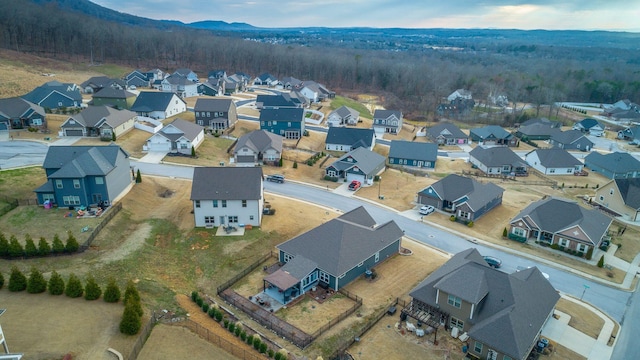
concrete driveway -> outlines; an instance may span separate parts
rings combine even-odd
[[[148,153],[139,160],[139,162],[150,163],[158,164],[161,163],[162,159],[166,156],[168,152],[158,151],[149,151]]]

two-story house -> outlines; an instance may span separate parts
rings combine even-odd
[[[195,118],[196,123],[211,130],[225,130],[234,127],[238,119],[237,108],[235,102],[231,99],[209,99],[199,98],[194,106]]]
[[[373,117],[373,128],[377,134],[382,134],[386,133],[391,134],[397,134],[401,131],[403,122],[403,116],[401,111],[395,110],[379,110],[375,110]]]
[[[166,92],[174,93],[183,98],[189,97],[193,97],[198,95],[198,87],[196,83],[186,77],[179,75],[174,74],[166,78],[161,81],[161,91]]]
[[[241,136],[238,140],[234,149],[234,159],[236,166],[254,166],[263,164],[279,166],[283,148],[283,137],[264,130],[257,130]]]
[[[287,139],[298,139],[303,135],[305,131],[304,110],[301,108],[272,108],[261,110],[259,119],[260,123],[260,129],[269,131],[282,136]]]
[[[186,102],[174,93],[162,92],[142,91],[139,95],[130,110],[135,111],[138,115],[158,119],[164,119],[181,113],[186,111]]]

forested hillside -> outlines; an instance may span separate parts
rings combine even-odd
[[[640,54],[638,34],[597,32],[535,32],[500,30],[452,30],[449,37],[445,28],[430,32],[415,30],[387,29],[354,29],[305,31],[264,29],[241,32],[212,31],[190,28],[181,23],[149,20],[107,10],[84,0],[65,0],[60,3],[46,0],[2,0],[0,4],[0,47],[21,52],[85,63],[115,63],[140,68],[159,67],[170,71],[180,67],[189,67],[203,76],[211,70],[224,69],[228,72],[242,71],[255,76],[263,72],[269,72],[278,77],[287,76],[318,81],[339,92],[370,92],[383,95],[387,108],[397,108],[415,118],[433,116],[437,104],[455,89],[464,88],[471,90],[475,99],[482,101],[489,95],[507,95],[510,101],[544,104],[556,101],[578,101],[611,102],[626,98],[640,102]]]

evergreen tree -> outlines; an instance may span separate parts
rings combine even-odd
[[[141,327],[141,317],[134,308],[131,303],[127,303],[124,309],[123,314],[119,328],[121,333],[128,335],[134,335],[138,333]]]
[[[2,289],[4,285],[4,275],[3,277],[2,273],[0,273],[0,289]]]
[[[130,280],[127,285],[124,295],[123,301],[126,306],[131,306],[141,318],[144,313],[141,305],[141,301],[139,293],[134,283]]]
[[[15,236],[16,235],[11,235],[9,242],[9,256],[13,258],[21,257],[24,256],[24,250],[22,246]]]
[[[121,292],[114,278],[110,278],[104,293],[104,297],[103,297],[105,302],[114,303],[118,302],[119,301],[121,296]]]
[[[5,233],[0,232],[0,257],[4,257],[9,255],[9,243],[7,239],[4,234]]]
[[[61,295],[64,293],[65,289],[65,284],[63,278],[54,270],[49,280],[48,285],[48,290],[51,295]]]
[[[38,254],[41,256],[45,256],[50,254],[52,250],[51,251],[51,247],[44,237],[40,237],[39,243],[38,246]]]
[[[79,247],[79,245],[75,237],[70,230],[69,232],[68,230],[68,236],[67,243],[66,243],[64,251],[68,253],[74,253],[78,251]]]
[[[30,234],[26,234],[25,237],[25,246],[24,251],[25,249],[25,255],[28,257],[32,257],[38,255],[38,250]]]
[[[599,268],[603,268],[604,266],[605,261],[604,256],[605,255],[602,255],[597,264],[597,265]]]
[[[111,135],[112,135],[111,137],[111,141],[115,142],[116,140],[116,136],[115,132],[112,132]]]
[[[136,174],[136,178],[135,182],[137,183],[141,183],[142,182],[140,170],[138,169]]]
[[[45,292],[47,287],[47,283],[42,273],[34,267],[32,267],[28,280],[27,287],[27,292],[34,294],[35,293],[40,293]]]
[[[65,293],[66,296],[73,298],[81,297],[83,294],[84,290],[82,284],[80,280],[76,275],[72,273],[69,277],[69,279],[66,286]]]
[[[85,299],[88,300],[95,300],[99,298],[102,294],[102,290],[98,284],[97,283],[93,276],[89,275],[87,278],[85,286]]]
[[[52,246],[52,251],[54,254],[58,254],[63,253],[65,248],[58,234],[55,234],[53,239]]]
[[[191,157],[195,157],[196,155],[195,147],[192,146],[191,149]]]
[[[17,292],[25,290],[27,286],[27,279],[25,275],[14,265],[12,268],[8,286],[9,291],[13,292]]]

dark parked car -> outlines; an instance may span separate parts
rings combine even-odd
[[[484,260],[486,261],[488,265],[494,268],[500,268],[502,263],[503,262],[499,259],[491,256],[484,256]]]
[[[284,183],[285,180],[285,176],[283,175],[276,174],[274,175],[268,175],[266,178],[267,182],[268,181],[279,183]]]

